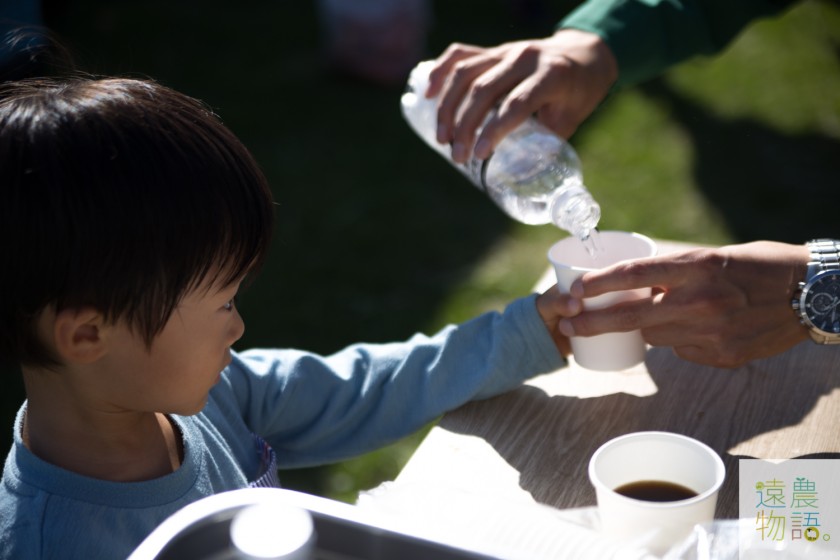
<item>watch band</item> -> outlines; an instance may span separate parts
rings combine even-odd
[[[810,253],[805,281],[801,283],[799,293],[818,274],[825,271],[835,270],[840,271],[840,241],[829,239],[815,239],[807,243]],[[840,344],[840,335],[827,335],[809,326],[809,334],[814,341],[821,344]]]
[[[840,269],[840,242],[832,239],[815,239],[807,243],[810,253],[806,281],[810,279],[817,273],[825,270]]]

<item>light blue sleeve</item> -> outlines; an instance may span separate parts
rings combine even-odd
[[[560,368],[565,362],[552,341],[536,310],[535,295],[514,301],[503,313],[488,313],[460,325],[449,326],[433,336],[416,335],[406,342],[383,344],[356,344],[328,357],[294,350],[251,350],[236,356],[222,382],[228,383],[248,426],[267,440],[276,450],[280,467],[300,467],[342,460],[380,447],[412,433],[444,413],[472,400],[490,397],[514,388],[530,377]]]

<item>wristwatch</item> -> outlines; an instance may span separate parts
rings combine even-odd
[[[792,306],[798,315],[801,323],[809,329],[809,334],[814,341],[821,344],[840,344],[840,241],[828,239],[818,239],[807,242],[810,254],[805,281],[798,283],[798,289],[792,301]]]

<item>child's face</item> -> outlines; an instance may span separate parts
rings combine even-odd
[[[118,409],[170,413],[185,415],[195,414],[204,407],[209,390],[218,382],[220,373],[231,361],[230,346],[244,334],[244,323],[233,303],[240,281],[226,287],[201,285],[182,300],[149,350],[140,336],[121,322],[110,331],[105,367],[110,379],[99,376],[98,385],[107,393],[99,395]]]

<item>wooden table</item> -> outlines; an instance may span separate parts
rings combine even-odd
[[[682,361],[668,348],[650,348],[644,364],[623,372],[596,372],[584,370],[573,363],[562,370],[533,379],[515,391],[488,400],[470,403],[444,416],[423,441],[395,482],[437,484],[565,509],[595,505],[595,496],[587,476],[588,461],[599,445],[614,437],[634,431],[661,430],[680,433],[702,440],[721,454],[727,469],[727,479],[719,497],[716,518],[738,517],[738,458],[839,458],[840,450],[840,348],[805,342],[782,354],[734,369],[718,369]],[[686,247],[677,243],[660,242],[660,254]],[[549,272],[536,287],[542,290],[554,283]]]

